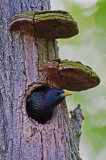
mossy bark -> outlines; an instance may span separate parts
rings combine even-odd
[[[8,28],[8,23],[12,16],[21,12],[27,11],[42,10],[46,10],[50,9],[50,4],[49,0],[34,0],[30,1],[16,0],[18,1],[1,0],[0,3],[0,158],[3,160],[29,160],[27,159],[36,160],[72,160],[79,159],[79,152],[77,148],[73,133],[65,102],[58,106],[54,111],[53,117],[48,124],[36,126],[29,120],[27,115],[25,106],[26,104],[26,98],[34,88],[46,83],[46,82],[43,76],[39,71],[39,66],[44,62],[53,58],[58,58],[57,52],[56,41],[52,40],[51,41],[47,41],[43,39],[37,39],[31,36],[25,35],[20,32],[10,32]]]

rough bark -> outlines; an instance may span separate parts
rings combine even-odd
[[[70,123],[70,119],[68,118],[68,114],[65,102],[58,106],[55,110],[51,120],[49,124],[41,125],[37,127],[29,120],[26,111],[25,107],[26,103],[26,98],[31,91],[35,88],[42,84],[47,83],[44,79],[43,75],[40,74],[38,69],[40,65],[48,60],[58,57],[56,42],[55,40],[48,41],[41,39],[37,39],[33,37],[26,36],[19,32],[10,32],[8,28],[8,24],[11,17],[20,12],[36,10],[46,10],[50,9],[50,4],[49,0],[10,0],[1,0],[0,3],[0,154],[1,160],[29,160],[27,159],[36,160],[72,160],[79,159],[79,152],[73,134],[72,128]],[[54,84],[50,82],[53,86]]]

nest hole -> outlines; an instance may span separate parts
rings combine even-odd
[[[52,116],[52,112],[43,111],[40,105],[41,105],[41,104],[40,100],[43,96],[50,88],[50,86],[46,86],[48,85],[44,86],[40,86],[36,88],[35,87],[27,97],[26,100],[26,111],[29,118],[35,123],[39,123],[44,124],[49,120],[50,120]]]

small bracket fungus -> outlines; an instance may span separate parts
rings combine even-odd
[[[48,40],[52,39],[61,38],[68,38],[76,35],[77,33],[78,35],[78,28],[77,24],[69,13],[65,11],[37,11],[35,12],[26,12],[20,13],[14,16],[11,20],[9,24],[9,29],[12,31],[20,31],[24,33],[29,35],[34,36],[37,38],[43,38]]]
[[[73,91],[77,91],[86,90],[90,88],[92,88],[96,86],[100,83],[100,79],[96,73],[89,67],[82,64],[81,62],[73,61],[64,60],[59,62],[59,59],[58,61],[52,60],[47,63],[43,64],[40,68],[40,71],[46,74],[47,79],[51,81],[55,84],[59,83],[57,84],[61,87],[60,88],[69,90]]]

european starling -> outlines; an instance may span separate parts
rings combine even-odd
[[[67,92],[66,94],[63,90],[57,89],[55,88],[51,89],[47,87],[40,87],[36,89],[31,92],[31,93],[27,98],[26,108],[28,116],[29,117],[34,121],[32,122],[37,121],[39,123],[43,124],[47,122],[51,117],[53,112],[53,109],[64,100],[65,96],[70,95],[72,95],[72,93]]]

